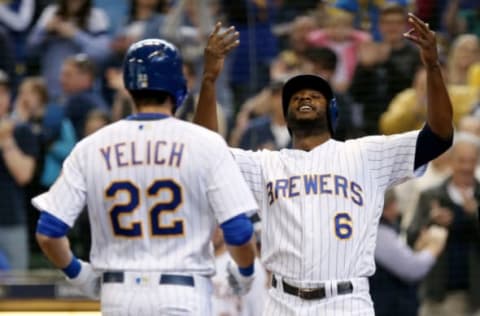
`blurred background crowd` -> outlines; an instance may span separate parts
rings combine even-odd
[[[108,123],[121,119],[133,112],[131,100],[123,87],[121,68],[123,56],[130,44],[141,39],[159,37],[173,42],[181,49],[190,96],[176,114],[180,118],[190,121],[194,113],[202,71],[203,48],[215,22],[222,21],[224,26],[234,25],[240,33],[240,45],[227,59],[225,69],[217,83],[221,132],[230,145],[247,149],[278,149],[290,146],[290,136],[284,121],[281,104],[281,87],[286,78],[299,73],[316,73],[330,81],[335,90],[340,116],[336,139],[341,140],[375,134],[392,134],[420,128],[425,120],[425,75],[417,49],[401,36],[408,29],[407,12],[413,12],[437,32],[442,67],[454,108],[454,122],[457,133],[453,148],[429,165],[426,176],[397,187],[387,194],[384,214],[381,220],[376,256],[378,271],[371,283],[378,315],[416,315],[419,305],[422,315],[471,315],[480,308],[480,235],[478,213],[480,198],[480,167],[480,1],[474,0],[110,0],[0,0],[0,270],[18,270],[50,268],[32,239],[38,214],[30,205],[30,197],[49,188],[59,174],[62,162],[77,142]],[[89,241],[88,218],[80,217],[70,235],[74,252],[80,257],[88,258]],[[215,296],[232,300],[224,306],[235,306],[231,314],[259,315],[242,307],[256,304],[244,304],[217,284]],[[266,286],[266,276],[259,279],[260,289],[249,299],[261,306],[261,298]],[[216,244],[216,254],[220,257],[225,253],[220,239]],[[443,227],[447,235],[428,229],[432,224]]]

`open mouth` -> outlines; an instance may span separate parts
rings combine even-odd
[[[299,112],[309,112],[313,110],[313,108],[309,105],[301,105],[298,109]]]

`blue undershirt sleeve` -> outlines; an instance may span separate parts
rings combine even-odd
[[[253,234],[253,226],[251,221],[245,214],[241,214],[222,223],[220,226],[223,231],[224,237],[225,242],[230,245],[237,246],[243,245],[250,240]]]
[[[414,170],[423,165],[436,158],[450,148],[453,142],[453,133],[450,138],[446,140],[441,138],[432,131],[428,124],[425,124],[421,131],[419,133],[416,144],[416,148],[414,166]]]

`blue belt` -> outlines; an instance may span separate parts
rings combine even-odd
[[[182,275],[166,274],[161,274],[159,281],[159,284],[170,285],[180,285],[194,287],[194,278],[191,276]],[[112,271],[108,272],[103,272],[103,283],[123,283],[125,278],[124,272],[116,271]]]

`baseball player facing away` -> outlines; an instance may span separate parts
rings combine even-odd
[[[49,191],[34,198],[32,202],[41,212],[37,227],[37,241],[50,261],[67,275],[67,280],[91,297],[97,297],[101,280],[101,307],[103,315],[211,315],[211,277],[215,271],[211,238],[218,221],[222,229],[230,254],[236,263],[236,279],[248,284],[253,277],[255,250],[252,240],[252,225],[245,213],[259,208],[254,199],[223,139],[217,134],[196,125],[176,119],[172,115],[186,95],[186,86],[182,71],[182,61],[175,46],[163,40],[148,39],[133,44],[127,52],[124,63],[124,81],[137,107],[138,113],[110,125],[79,142],[65,162],[61,175]],[[77,259],[71,252],[66,234],[86,204],[88,209],[92,234],[92,245],[89,263]]]
[[[277,151],[246,151],[235,149],[231,151],[260,206],[262,219],[262,260],[268,270],[272,272],[272,284],[263,315],[336,315],[374,315],[367,278],[374,273],[374,252],[377,228],[383,205],[384,191],[394,184],[423,173],[427,163],[449,148],[453,139],[452,108],[442,76],[438,58],[435,33],[422,21],[410,13],[409,18],[412,28],[404,35],[419,47],[424,66],[427,70],[428,112],[426,124],[421,130],[389,136],[372,136],[341,142],[332,139],[337,119],[337,109],[331,87],[326,81],[316,75],[299,75],[288,80],[283,87],[283,108],[292,136],[294,148]],[[218,33],[219,23],[210,37],[205,52],[205,68],[195,122],[216,130],[214,82],[222,68],[222,61],[230,45],[230,38],[239,34],[230,28],[230,37]]]

